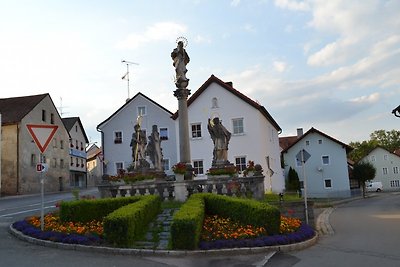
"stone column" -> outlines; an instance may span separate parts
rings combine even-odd
[[[174,95],[178,100],[178,113],[179,133],[180,155],[180,162],[185,163],[191,166],[190,148],[189,137],[189,128],[188,117],[187,100],[190,93],[190,89],[177,89],[174,91]]]

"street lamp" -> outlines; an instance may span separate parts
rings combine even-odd
[[[397,108],[393,109],[392,114],[393,114],[397,117],[400,117],[400,104]]]

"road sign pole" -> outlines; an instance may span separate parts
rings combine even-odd
[[[40,172],[40,176],[41,192],[41,229],[43,232],[44,228],[44,183],[43,172]],[[44,154],[40,153],[40,161],[42,164],[43,155]]]
[[[306,224],[310,223],[309,222],[308,217],[308,213],[307,196],[307,180],[305,172],[305,163],[304,152],[304,148],[301,152],[301,157],[302,167],[304,183],[304,194],[305,210]]]

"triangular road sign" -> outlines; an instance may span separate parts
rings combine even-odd
[[[42,152],[40,153],[44,153],[44,152],[51,141],[59,126],[55,125],[40,125],[28,124],[26,125],[28,129],[28,130],[40,151]]]

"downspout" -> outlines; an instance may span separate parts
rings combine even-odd
[[[102,180],[103,180],[103,176],[105,173],[105,166],[104,162],[105,158],[104,145],[104,132],[98,129],[100,128],[96,127],[96,130],[101,133],[101,140],[102,156],[102,160],[101,164],[102,168],[101,167],[102,171],[101,176],[102,176]]]
[[[18,194],[20,193],[19,190],[20,171],[20,158],[19,154],[20,146],[20,126],[18,122],[17,124],[17,157],[17,166],[16,189],[16,193]]]

